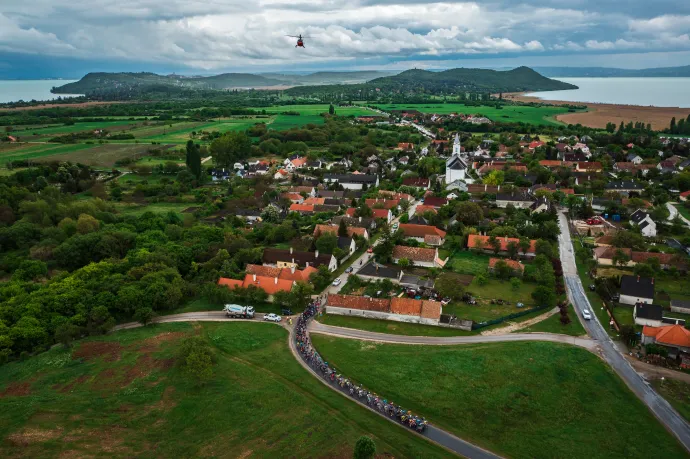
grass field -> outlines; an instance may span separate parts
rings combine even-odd
[[[423,113],[428,113],[447,114],[451,113],[468,114],[479,114],[487,117],[493,121],[498,122],[520,122],[537,125],[559,125],[563,124],[553,119],[554,116],[568,112],[568,108],[553,106],[536,107],[507,105],[500,109],[496,109],[495,106],[467,106],[463,104],[439,104],[421,104],[417,105],[401,104],[397,104],[377,105],[381,110],[394,110],[413,109]]]
[[[571,305],[569,308],[569,316],[571,321],[567,326],[560,323],[560,314],[556,314],[538,323],[523,329],[517,330],[516,333],[538,333],[536,332],[563,334],[574,336],[582,336],[586,333],[575,311]]]
[[[185,143],[191,139],[190,134],[194,131],[198,132],[203,131],[211,132],[216,131],[222,133],[233,131],[243,131],[257,123],[270,121],[270,119],[264,118],[234,119],[228,118],[213,122],[198,123],[190,122],[175,124],[171,127],[164,129],[159,128],[154,130],[149,129],[145,131],[132,131],[133,135],[146,141],[168,142],[175,143]]]
[[[321,324],[369,331],[374,332],[410,336],[462,336],[476,334],[476,333],[461,330],[425,325],[364,318],[325,314],[317,319]]]
[[[518,458],[639,458],[657,457],[672,458],[688,457],[683,449],[614,373],[596,356],[583,349],[551,343],[529,342],[456,346],[429,346],[391,345],[336,338],[313,334],[312,341],[323,357],[345,375],[369,389],[465,439],[507,456]]]
[[[287,347],[287,330],[271,324],[251,323],[207,323],[194,325],[180,323],[123,331],[75,345],[74,351],[57,348],[29,360],[3,366],[0,378],[0,457],[210,457],[351,457],[356,439],[365,434],[373,436],[379,453],[385,457],[448,457],[448,453],[357,405],[322,385],[297,363]],[[210,346],[215,357],[214,376],[205,386],[199,387],[178,368],[175,357],[185,336],[200,335]]]
[[[667,378],[663,380],[655,380],[651,383],[655,389],[684,417],[686,421],[690,422],[690,384],[684,382]]]
[[[165,213],[172,211],[182,214],[183,210],[193,205],[193,203],[152,203],[143,205],[123,203],[118,203],[115,205],[117,210],[123,214],[128,215],[134,215],[136,216],[141,215],[146,212]]]
[[[478,275],[487,272],[490,257],[488,255],[476,253],[471,251],[457,251],[449,261],[447,266],[455,272],[462,274]]]
[[[296,116],[286,115],[276,115],[267,127],[270,129],[274,129],[279,131],[304,126],[308,124],[314,124],[318,125],[324,123],[324,118],[317,114],[307,114],[305,115]]]
[[[144,154],[151,148],[151,145],[143,144],[120,144],[113,143],[101,145],[85,145],[92,148],[81,148],[67,152],[54,154],[41,159],[49,161],[67,161],[75,163],[80,163],[92,166],[111,167],[119,160],[125,159]],[[173,145],[164,145],[160,148],[167,148]],[[72,147],[78,146],[81,147],[83,144],[72,145]]]
[[[31,127],[27,127],[23,132],[23,136],[36,134],[39,136],[49,135],[54,136],[80,132],[91,131],[102,129],[110,131],[119,131],[135,127],[141,123],[125,120],[114,120],[112,121],[90,122],[77,122],[72,125],[63,125],[32,129]]]
[[[0,149],[0,162],[18,161],[23,160],[33,160],[42,159],[56,155],[71,154],[94,147],[94,144],[71,144],[67,145],[59,144],[27,143],[14,148]]]
[[[301,116],[308,115],[318,115],[329,112],[329,104],[317,104],[313,105],[289,105],[253,108],[253,109],[258,111],[265,110],[266,114],[275,113],[280,113],[288,111],[299,112]],[[335,106],[335,114],[341,116],[348,116],[350,115],[357,116],[375,115],[377,113],[364,107],[339,107]]]
[[[690,220],[690,210],[689,210],[682,204],[676,204],[675,207],[682,216],[689,220]]]

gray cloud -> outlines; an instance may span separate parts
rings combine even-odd
[[[256,65],[290,66],[295,65],[316,66],[336,63],[360,66],[367,62],[446,61],[450,59],[473,58],[580,55],[579,66],[591,56],[603,53],[646,53],[690,50],[690,6],[669,0],[660,0],[651,4],[637,0],[622,5],[618,2],[582,0],[527,0],[522,3],[492,1],[484,2],[447,3],[428,0],[357,0],[347,3],[335,0],[300,0],[296,3],[285,0],[120,0],[34,0],[27,2],[0,0],[0,51],[65,56],[89,59],[120,59],[143,62],[181,65],[204,70],[240,68]],[[306,49],[294,49],[293,39],[284,36],[298,33],[310,35]]]

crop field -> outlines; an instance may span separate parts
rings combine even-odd
[[[245,118],[229,119],[229,118],[214,122],[186,122],[174,124],[172,127],[167,126],[153,129],[140,130],[132,131],[132,134],[139,139],[150,141],[178,143],[185,143],[191,138],[190,134],[194,131],[198,132],[203,131],[211,132],[215,131],[223,133],[231,131],[243,131],[257,123],[262,122],[270,122],[270,119],[264,118]]]
[[[39,136],[43,136],[47,135],[54,136],[80,132],[91,131],[102,129],[110,131],[120,131],[132,128],[140,124],[136,122],[131,122],[127,120],[115,120],[111,121],[91,122],[77,122],[72,125],[51,126],[49,127],[32,129],[28,126],[25,135],[31,135],[36,134]]]
[[[21,144],[18,148],[0,148],[0,162],[5,163],[10,161],[48,159],[52,160],[52,157],[56,155],[70,154],[91,148],[95,148],[93,144],[54,144],[32,143]]]
[[[56,348],[26,361],[4,365],[0,374],[0,456],[41,458],[64,457],[351,457],[356,439],[365,434],[372,436],[382,457],[450,457],[445,451],[357,405],[324,386],[299,365],[288,349],[288,331],[272,323],[236,323],[167,324],[124,331],[75,343],[72,349]],[[200,387],[178,366],[176,356],[188,336],[200,336],[210,347],[215,359],[212,378]]]
[[[554,117],[560,114],[568,113],[568,109],[564,107],[550,106],[538,107],[505,105],[500,110],[493,106],[469,106],[462,104],[421,104],[417,105],[395,104],[379,105],[382,110],[394,110],[413,109],[423,113],[430,113],[447,114],[451,113],[466,114],[479,114],[485,116],[495,122],[520,122],[537,125],[562,125]]]
[[[319,115],[323,113],[328,113],[329,109],[329,104],[317,104],[313,105],[289,105],[265,107],[257,107],[252,109],[259,111],[264,110],[267,114],[272,113],[280,113],[289,111],[294,112],[299,112],[302,116],[307,115]],[[336,115],[345,116],[353,115],[354,116],[363,116],[377,114],[374,112],[364,107],[337,107],[336,105],[335,110]]]
[[[583,349],[554,343],[530,342],[453,346],[420,346],[383,344],[336,338],[313,334],[312,341],[324,359],[357,383],[402,406],[461,437],[507,457],[522,458],[644,458],[653,457],[676,458],[687,457],[683,447],[661,425],[618,377],[595,355]]]
[[[73,148],[64,152],[56,153],[52,153],[51,156],[42,158],[47,161],[67,161],[75,163],[80,163],[92,166],[111,167],[119,160],[132,157],[138,155],[145,154],[152,146],[144,144],[117,144],[113,143],[100,145],[82,144],[66,145]],[[56,144],[49,144],[54,146]]]
[[[180,139],[178,142],[183,143],[189,140],[188,134],[193,131],[209,123],[192,121],[181,121],[183,122],[160,123],[144,126],[137,127],[129,132],[138,140],[147,141],[153,141],[168,142],[179,133],[185,134],[184,142]]]
[[[310,124],[314,124],[318,125],[324,123],[324,118],[317,114],[307,114],[305,115],[296,116],[286,115],[276,115],[267,127],[270,129],[274,129],[280,131],[303,126]]]

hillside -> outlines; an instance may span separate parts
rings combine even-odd
[[[535,69],[542,74],[549,77],[595,77],[599,78],[608,77],[690,77],[690,65],[685,66],[657,68],[637,69],[605,68],[607,67],[539,67]]]
[[[282,81],[290,85],[317,85],[340,84],[351,84],[364,83],[373,79],[393,75],[398,72],[370,71],[361,71],[337,72],[322,71],[304,75],[275,73],[261,74],[261,76]]]
[[[554,90],[577,89],[576,86],[547,78],[527,67],[520,67],[507,71],[500,71],[485,69],[456,68],[440,72],[434,72],[416,69],[406,71],[394,76],[375,79],[369,82],[370,84],[383,89],[395,89],[405,91],[415,90],[448,91],[446,92],[467,91],[500,92],[544,91]]]

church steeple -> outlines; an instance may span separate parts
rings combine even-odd
[[[455,135],[453,147],[453,151],[452,155],[455,156],[459,156],[461,152],[461,144],[459,136],[459,133],[456,133]]]

